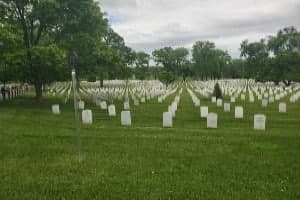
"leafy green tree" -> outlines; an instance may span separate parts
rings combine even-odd
[[[185,48],[178,48],[174,49],[170,47],[165,47],[160,49],[152,51],[153,58],[157,65],[160,65],[164,67],[166,71],[171,72],[175,75],[177,76],[181,75],[181,71],[184,66],[188,63],[188,57],[189,51]]]
[[[141,51],[142,52],[137,52],[136,55],[136,63],[135,61],[136,67],[149,67],[150,57],[150,55],[146,53]]]
[[[22,40],[21,35],[16,28],[12,26],[7,24],[6,24],[0,27],[0,83],[1,81],[4,85],[9,81],[16,80],[18,79],[18,75],[16,65],[23,62],[22,58],[23,52],[22,45]]]
[[[216,57],[215,50],[215,45],[213,42],[205,41],[197,41],[193,46],[192,53],[194,65],[194,70],[197,75],[197,76],[201,76],[202,80],[204,79],[208,79],[208,77],[212,74],[212,70],[213,68],[216,64],[215,55]]]
[[[250,77],[246,77],[245,72],[245,68],[246,68],[245,64],[245,60],[239,59],[233,59],[227,64],[225,66],[222,71],[224,79],[225,78],[248,78]]]
[[[69,51],[79,51],[80,61],[83,61],[77,66],[82,66],[85,61],[88,61],[87,56],[82,55],[85,51],[81,47],[86,44],[86,41],[90,41],[91,39],[87,37],[83,37],[86,32],[89,36],[99,38],[101,41],[101,30],[106,32],[107,24],[97,4],[92,0],[79,0],[75,1],[71,0],[42,0],[44,1],[36,0],[2,0],[0,5],[1,9],[1,19],[6,19],[9,23],[14,24],[19,27],[22,32],[23,38],[23,43],[26,57],[24,63],[25,67],[19,68],[20,72],[31,76],[26,78],[30,79],[30,83],[34,84],[36,91],[36,100],[40,103],[42,96],[41,90],[43,82],[47,82],[47,80],[41,81],[40,77],[44,77],[39,70],[36,70],[36,63],[40,62],[35,60],[38,56],[32,54],[40,51],[44,55],[46,50],[44,48],[51,52],[53,49],[53,44],[58,44]],[[55,66],[51,66],[47,64],[48,68],[55,72]],[[82,40],[82,38],[88,38],[88,40]],[[58,46],[54,49],[57,50]],[[39,64],[44,65],[44,63]],[[30,73],[35,71],[35,73]]]
[[[268,46],[269,50],[274,54],[274,58],[273,58],[269,68],[268,73],[270,79],[276,82],[283,81],[286,85],[290,85],[291,81],[299,81],[300,79],[300,50],[300,32],[294,27],[288,27],[278,31],[277,35],[269,37]]]
[[[172,52],[173,52],[173,49],[170,47],[163,47],[165,48],[158,49],[153,51],[152,53],[154,60],[158,66],[160,65],[164,67],[167,71],[172,71],[173,68],[175,63],[175,60],[173,56],[174,56]]]
[[[246,60],[247,65],[246,72],[248,77],[251,77],[257,79],[261,79],[265,76],[264,73],[267,69],[268,65],[269,53],[267,45],[265,40],[263,39],[262,39],[258,42],[256,42],[250,43],[246,40],[241,43],[241,49],[240,47],[241,53],[241,57],[245,58]]]
[[[176,78],[173,73],[165,70],[164,70],[162,71],[161,71],[158,77],[161,82],[165,84],[166,87],[170,86],[168,85],[170,84],[176,80]]]

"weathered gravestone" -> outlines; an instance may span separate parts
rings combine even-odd
[[[167,128],[171,128],[173,126],[172,119],[173,121],[172,117],[173,119],[172,114],[171,112],[164,112],[163,115],[163,127]]]
[[[121,114],[121,125],[126,126],[131,126],[131,116],[130,111],[122,111]]]
[[[207,116],[207,128],[217,128],[218,121],[218,117],[216,113],[209,113]]]
[[[91,110],[83,110],[82,113],[82,120],[83,124],[92,124],[93,121],[92,112]]]

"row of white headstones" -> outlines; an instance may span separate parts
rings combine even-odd
[[[200,109],[200,117],[207,118],[207,128],[217,128],[218,116],[216,113],[208,113],[208,106],[201,106]],[[259,100],[262,100],[262,107],[267,107],[268,103],[272,103],[276,100],[280,100],[288,95],[285,93],[276,94],[276,97],[270,97],[269,99],[262,99],[262,96],[266,98],[269,96],[265,92],[263,95],[259,95],[256,88],[255,92],[257,95]],[[254,129],[259,130],[266,130],[266,116],[262,114],[254,114]],[[230,112],[230,103],[223,103],[223,99],[216,99],[216,96],[211,98],[212,103],[216,103],[217,107],[222,107],[224,104],[224,112]],[[243,106],[235,106],[235,119],[243,119]],[[200,106],[200,100],[198,98],[187,85],[188,91],[192,99],[195,106],[198,107]],[[235,96],[230,98],[230,102],[233,103],[236,101],[236,97],[241,96],[241,100],[244,101],[246,100],[245,94],[240,94],[241,91],[245,92],[248,91],[244,89],[242,90],[240,88]],[[284,113],[286,112],[286,107],[287,107],[285,102],[281,102],[279,105],[279,112]],[[202,89],[197,89],[198,92],[203,95],[203,94],[208,96],[212,91],[208,92],[207,88]],[[249,91],[249,101],[254,104],[255,98],[250,88]],[[298,91],[297,93],[291,96],[291,98],[297,100]],[[274,94],[272,90],[270,90],[270,95]],[[225,88],[222,88],[224,93]],[[291,94],[293,92],[289,89]],[[240,81],[239,85],[242,83]],[[278,91],[283,91],[282,89]],[[297,87],[296,89],[295,91],[297,91]],[[210,82],[205,82],[208,83]]]
[[[256,82],[250,80],[244,81],[233,81],[230,86],[226,87],[226,84],[221,84],[223,92],[232,96],[229,102],[234,103],[239,96],[243,102],[246,98],[246,92],[249,91],[249,101],[253,103],[255,100],[253,92],[257,95],[257,98],[262,100],[262,107],[267,107],[268,103],[273,103],[274,99],[279,100],[287,96],[288,93],[291,94],[291,98],[296,101],[300,96],[300,91],[290,89],[289,87],[286,92],[286,90],[275,88],[262,89],[254,84]],[[139,105],[139,100],[144,103],[147,95],[147,99],[157,98],[159,103],[161,103],[170,95],[176,92],[177,88],[175,87],[163,90],[162,89],[161,85],[155,90],[149,90],[156,84],[147,84],[151,87],[146,88],[139,87],[141,84],[136,84],[135,88],[128,89],[126,96],[129,93],[134,101],[134,105]],[[168,108],[168,112],[163,112],[163,127],[173,127],[172,121],[176,114],[177,107],[180,100],[181,88],[179,94]],[[208,113],[208,106],[201,106],[200,109],[200,117],[207,118],[207,128],[217,128],[218,116],[216,113]],[[121,112],[121,124],[125,126],[131,126],[130,106],[128,100],[124,102],[124,111]],[[95,104],[105,111],[107,108],[109,116],[116,116],[116,109],[113,104],[108,106],[107,105],[106,101],[101,100],[96,97]],[[261,114],[254,115],[254,129],[265,130],[266,125],[266,116]],[[92,124],[92,110],[84,110],[84,102],[80,101],[79,104],[79,108],[82,109],[82,119],[84,124]],[[205,87],[194,88],[195,92],[202,94],[206,94],[210,95],[212,92],[212,82],[205,82],[200,84],[204,85]],[[217,104],[218,108],[224,106],[224,112],[230,112],[230,103],[223,103],[223,100],[212,97],[211,101]],[[239,106],[235,106],[235,118],[243,118],[243,107]],[[196,107],[200,106],[200,101],[196,96],[191,89],[188,90]],[[124,95],[125,90],[112,88],[111,90],[115,91],[114,98]],[[99,95],[100,91],[96,89],[88,89],[88,95],[91,96]],[[282,102],[279,105],[279,112],[286,112],[286,103]],[[54,105],[53,113],[59,113],[59,105]],[[191,83],[186,85],[187,87],[193,88],[193,84]],[[270,99],[262,99],[262,97],[266,98],[270,95]],[[104,94],[110,89],[106,88]],[[282,93],[277,94],[277,90]],[[151,91],[147,94],[147,90]],[[271,97],[275,95],[275,99]],[[237,87],[232,87],[233,84]],[[292,94],[294,90],[294,94]]]
[[[135,106],[139,106],[139,102],[145,103],[147,98],[148,101],[153,98],[157,98],[159,103],[162,103],[167,97],[171,95],[177,91],[176,84],[168,88],[161,88],[161,84],[157,90],[150,90],[149,89],[147,93],[147,88],[140,88],[142,87],[126,90],[123,88],[114,88],[112,93],[110,95],[114,98],[123,99],[118,97],[125,96],[124,109],[121,113],[121,125],[126,126],[131,126],[131,118],[129,98],[128,95],[130,94],[133,100]],[[111,118],[116,116],[116,108],[114,104],[108,106],[106,101],[99,99],[107,94],[108,88],[103,89],[90,89],[86,89],[83,94],[87,97],[92,97],[94,103],[98,106],[103,110],[108,110],[108,114]],[[85,105],[84,101],[78,101],[78,107],[82,112],[82,120],[83,124],[93,124],[93,119],[92,110],[88,109],[84,110]],[[52,105],[52,113],[58,115],[56,114],[60,114],[60,108],[59,104],[54,104],[56,105]],[[148,84],[148,87],[151,86],[151,84]]]

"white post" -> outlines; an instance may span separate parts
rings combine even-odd
[[[75,69],[72,69],[72,79],[73,89],[74,103],[75,119],[75,123],[77,135],[78,151],[79,158],[79,162],[81,162],[81,149],[80,132],[79,122],[78,109],[77,94],[77,90],[76,86],[77,88],[76,74]]]

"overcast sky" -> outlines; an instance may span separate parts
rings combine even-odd
[[[107,13],[112,28],[124,38],[127,45],[138,51],[142,50],[150,53],[155,49],[167,46],[191,48],[194,42],[201,40],[209,40],[215,42],[217,47],[228,51],[233,57],[238,57],[240,43],[245,39],[252,41],[258,40],[269,35],[274,35],[280,29],[286,26],[296,26],[299,31],[300,25],[300,0],[98,0],[102,9]]]

